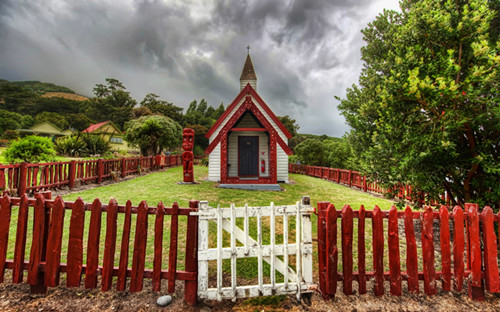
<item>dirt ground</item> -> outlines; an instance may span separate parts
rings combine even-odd
[[[182,292],[183,288],[182,283],[178,282],[172,303],[166,307],[160,307],[156,305],[157,298],[163,294],[150,291],[151,285],[149,281],[145,280],[143,291],[138,293],[122,292],[113,291],[103,292],[98,289],[66,288],[63,281],[61,286],[49,289],[47,295],[30,295],[30,288],[26,283],[20,284],[5,283],[0,285],[0,311],[31,311],[35,312],[56,311],[70,311],[74,312],[85,311],[183,311],[187,312],[210,311],[239,311],[243,312],[278,311],[431,311],[500,311],[500,295],[488,294],[483,302],[473,301],[467,297],[466,291],[462,293],[440,291],[436,296],[417,295],[405,293],[400,297],[386,295],[376,298],[370,291],[372,285],[368,284],[368,294],[347,296],[341,293],[341,288],[334,300],[322,300],[320,293],[313,293],[309,302],[298,303],[294,297],[285,297],[263,303],[256,300],[240,300],[236,302],[226,301],[221,302],[213,301],[202,302],[195,307],[191,307],[184,303]],[[386,294],[389,290],[389,286],[386,282]],[[9,279],[7,271],[6,279]]]

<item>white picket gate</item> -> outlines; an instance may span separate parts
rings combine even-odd
[[[302,293],[311,292],[315,287],[312,276],[313,265],[312,261],[313,255],[312,239],[311,216],[314,210],[310,205],[308,197],[304,197],[301,202],[297,202],[296,205],[280,206],[274,205],[259,207],[235,207],[233,203],[230,208],[210,207],[208,202],[200,202],[199,211],[195,214],[199,216],[198,231],[198,295],[199,299],[219,300],[283,294],[296,294],[299,301]],[[258,285],[237,285],[237,258],[257,258],[258,268]],[[223,287],[223,259],[230,259],[230,287]],[[209,261],[216,260],[216,287],[209,288]],[[269,245],[263,245],[263,230],[262,219],[269,217]],[[276,244],[276,223],[280,219],[282,223],[281,244]],[[255,239],[250,236],[250,218],[256,218],[257,235]],[[264,281],[263,260],[270,264],[270,275],[265,285]],[[210,237],[209,225],[211,221],[217,224],[216,240]],[[230,246],[223,246],[223,230],[230,234]],[[295,256],[295,271],[290,266],[289,259],[291,255]],[[289,227],[290,221],[295,221],[295,231],[290,234]],[[237,226],[237,218],[243,218],[243,230]],[[282,282],[277,282],[276,271],[282,273]],[[295,242],[289,243],[289,235],[295,235]],[[209,249],[209,242],[217,247]]]

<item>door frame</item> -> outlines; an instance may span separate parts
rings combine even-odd
[[[259,136],[253,135],[238,135],[238,146],[237,150],[238,160],[238,177],[260,177],[259,166],[259,162],[260,148],[259,144],[260,144]],[[240,172],[240,139],[242,138],[244,137],[248,138],[249,137],[253,137],[257,138],[257,174],[255,175],[241,175]]]

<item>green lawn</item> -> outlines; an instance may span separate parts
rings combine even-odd
[[[182,167],[178,167],[136,178],[128,181],[74,193],[64,196],[64,200],[73,201],[80,197],[86,202],[90,202],[97,198],[104,202],[109,201],[110,198],[115,198],[119,204],[123,204],[129,199],[137,206],[141,200],[147,200],[149,205],[155,205],[161,201],[166,205],[170,205],[176,200],[181,207],[187,207],[189,200],[207,200],[211,206],[229,207],[232,202],[237,206],[242,206],[246,203],[250,205],[267,205],[271,202],[281,205],[293,204],[305,195],[310,196],[313,206],[319,201],[330,201],[339,209],[347,203],[354,209],[358,209],[362,203],[366,209],[372,209],[376,205],[386,210],[392,205],[391,201],[352,189],[341,185],[305,175],[290,174],[291,184],[280,184],[285,190],[281,192],[251,191],[215,188],[216,183],[204,181],[208,172],[207,167],[195,166],[195,181],[202,181],[197,185],[181,185],[177,183],[182,180]]]
[[[253,191],[222,189],[216,187],[216,183],[203,181],[207,175],[208,171],[207,167],[195,166],[195,179],[201,184],[193,185],[181,185],[177,183],[182,180],[182,167],[172,168],[162,172],[156,172],[123,182],[69,194],[62,197],[66,201],[73,201],[80,197],[87,203],[91,203],[96,197],[106,204],[111,198],[115,198],[120,205],[124,205],[129,198],[136,207],[142,200],[146,200],[149,206],[155,206],[161,201],[168,207],[176,200],[181,207],[187,207],[190,200],[207,200],[211,206],[229,207],[232,202],[237,206],[250,205],[269,205],[271,201],[278,205],[294,205],[303,195],[311,196],[312,205],[316,206],[317,201],[331,201],[339,210],[348,203],[354,209],[358,209],[363,204],[369,211],[376,205],[385,210],[391,208],[392,202],[354,189],[316,178],[303,175],[290,174],[291,184],[281,184],[285,191],[279,192]],[[146,268],[152,268],[154,251],[154,233],[155,215],[149,215],[148,222],[146,261]],[[257,258],[238,260],[238,273],[240,277],[251,278],[257,276]],[[186,217],[179,216],[179,238],[178,269],[184,269],[184,251],[186,232]],[[170,235],[170,217],[166,216],[164,221],[163,244],[163,269],[167,268],[167,257]],[[71,210],[66,210],[64,225],[61,262],[66,262]],[[12,210],[12,219],[9,240],[8,260],[13,258],[17,220],[17,206]],[[118,228],[115,259],[115,266],[119,264],[120,247],[123,229],[124,215],[120,213],[118,217]],[[367,251],[366,255],[367,269],[371,268],[371,223],[368,219],[366,226]],[[129,255],[129,268],[132,263],[136,216],[134,213],[132,220]],[[86,251],[90,218],[90,211],[85,214],[84,241],[84,264],[86,261]],[[102,218],[100,254],[102,265],[106,224],[106,216],[104,212]],[[269,217],[263,219],[263,244],[269,243],[270,232]],[[30,214],[26,253],[28,259],[31,244],[32,222],[33,213],[31,209]],[[216,247],[216,226],[214,222],[210,226],[210,247]],[[295,219],[290,217],[289,230],[289,242],[295,241]],[[281,218],[276,218],[277,243],[283,241]],[[256,240],[256,220],[250,220],[250,235]],[[313,238],[317,238],[317,217],[312,215]],[[357,228],[355,224],[353,250],[357,250]],[[317,249],[315,245],[314,256],[314,268],[317,272]],[[224,234],[224,246],[229,246],[230,242],[229,235]],[[224,270],[230,273],[230,261],[224,261]],[[264,263],[265,273],[269,275],[269,266]],[[294,264],[294,257],[290,256],[290,263]],[[215,268],[215,263],[210,263],[211,268]],[[338,258],[341,259],[341,249]],[[342,262],[339,261],[339,270]],[[281,275],[277,274],[278,281]]]

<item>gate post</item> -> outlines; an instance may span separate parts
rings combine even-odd
[[[328,299],[328,293],[326,287],[326,255],[326,212],[329,202],[317,202],[317,209],[316,213],[318,217],[317,222],[318,251],[318,261],[319,281],[319,285],[320,291],[324,299]]]
[[[198,216],[192,216],[188,216],[187,225],[186,252],[185,269],[187,272],[194,273],[196,278],[193,280],[189,280],[185,281],[185,293],[184,298],[187,304],[192,306],[197,304],[198,276]],[[199,201],[193,200],[189,202],[189,207],[196,211],[198,211]]]

